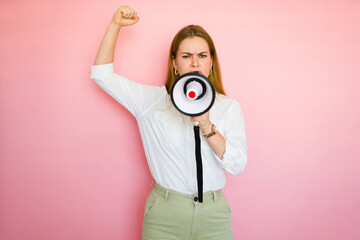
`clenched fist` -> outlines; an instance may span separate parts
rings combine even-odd
[[[115,13],[113,17],[112,22],[120,26],[120,27],[125,26],[132,25],[138,22],[139,21],[139,17],[137,16],[137,12],[135,11],[131,8],[127,6],[121,6]]]

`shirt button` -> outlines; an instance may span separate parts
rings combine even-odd
[[[196,195],[194,198],[194,202],[197,202],[198,201],[198,197]]]

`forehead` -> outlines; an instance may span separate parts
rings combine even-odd
[[[198,52],[209,51],[209,47],[208,44],[205,39],[204,39],[200,37],[190,37],[192,38],[187,38],[182,41],[179,46],[179,51],[181,52],[185,51],[186,52]]]

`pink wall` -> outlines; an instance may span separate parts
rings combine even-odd
[[[134,0],[126,3],[137,10],[141,19],[137,25],[121,30],[116,52],[115,71],[144,84],[163,85],[168,51],[172,37],[182,26],[193,23],[200,24],[212,35],[218,50],[227,94],[240,102],[245,115],[249,158],[245,171],[239,176],[228,176],[228,184],[224,190],[232,208],[235,239],[253,240],[360,239],[360,193],[359,189],[360,129],[359,93],[360,83],[360,4],[356,1],[329,0],[325,1],[250,1],[202,1]],[[147,167],[136,122],[130,114],[97,86],[89,77],[96,52],[111,17],[121,2],[117,1],[51,1],[39,0],[18,1],[2,0],[0,4],[1,49],[0,64],[0,240],[121,239],[140,239],[144,205],[152,179]]]

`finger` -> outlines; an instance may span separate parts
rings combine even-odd
[[[129,15],[133,14],[134,10],[129,7],[126,8],[126,13]]]
[[[138,20],[139,18],[136,12],[133,17],[133,19]]]
[[[139,21],[139,19],[133,20],[135,19],[124,19],[123,23],[125,24],[123,25],[132,25]]]
[[[127,10],[124,10],[122,16],[123,18],[128,19],[128,16],[129,14]]]
[[[127,19],[133,19],[136,14],[137,16],[137,12],[131,8],[127,6],[124,6],[121,8],[122,12],[122,16]]]
[[[138,22],[140,19],[137,15],[134,19],[134,24]]]
[[[129,9],[125,8],[123,8],[122,11],[122,17],[127,18],[128,20],[130,12]]]
[[[120,16],[124,18],[125,18],[126,14],[125,10],[123,8],[120,12]]]

